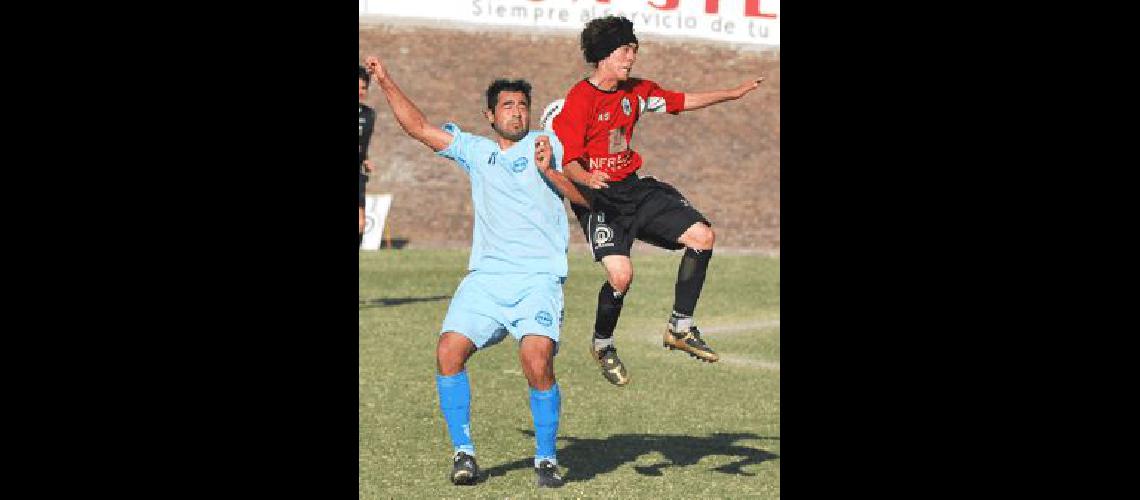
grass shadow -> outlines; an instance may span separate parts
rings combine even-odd
[[[709,436],[642,434],[620,434],[598,439],[567,437],[559,437],[560,445],[558,452],[559,464],[567,469],[564,476],[567,482],[590,480],[600,474],[612,472],[622,465],[636,461],[641,456],[656,452],[664,455],[665,461],[651,465],[633,467],[639,474],[647,476],[662,476],[668,467],[686,467],[695,465],[704,457],[718,455],[739,457],[737,461],[711,469],[724,474],[751,476],[756,474],[742,470],[746,466],[755,465],[780,456],[764,450],[736,443],[742,440],[779,440],[779,437],[767,437],[749,433],[715,433]],[[533,468],[533,457],[510,462],[482,470],[481,479],[502,475],[511,470]],[[519,430],[533,438],[533,431]]]
[[[401,305],[412,303],[445,300],[450,299],[451,295],[439,295],[441,296],[421,297],[385,298],[363,299],[359,300],[360,309],[380,307],[385,307]]]

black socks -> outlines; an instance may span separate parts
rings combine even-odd
[[[695,250],[687,248],[681,260],[675,290],[675,300],[672,311],[681,315],[692,316],[701,292],[706,276],[706,272],[713,250]]]
[[[601,288],[598,297],[598,304],[596,315],[594,334],[594,339],[606,339],[611,338],[622,309],[624,295],[618,293],[607,280]]]

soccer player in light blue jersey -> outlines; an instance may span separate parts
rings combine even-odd
[[[564,482],[557,472],[556,440],[561,398],[553,367],[563,313],[562,285],[567,275],[568,224],[562,197],[584,206],[589,204],[573,184],[561,173],[562,146],[554,135],[529,130],[530,85],[523,80],[495,80],[487,90],[486,117],[495,134],[492,139],[465,132],[452,122],[440,128],[428,123],[425,116],[399,88],[376,57],[368,57],[365,62],[404,131],[442,156],[455,161],[470,178],[474,213],[473,239],[467,274],[457,288],[442,325],[436,352],[438,374],[436,378],[440,405],[454,449],[450,479],[456,485],[474,484],[480,479],[470,427],[470,384],[464,365],[474,352],[498,343],[509,334],[517,340],[522,370],[528,382],[536,445],[534,461],[538,487],[560,487]]]

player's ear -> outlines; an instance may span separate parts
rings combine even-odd
[[[484,114],[487,119],[489,123],[493,124],[494,122],[494,115],[492,111],[488,110],[484,110]]]

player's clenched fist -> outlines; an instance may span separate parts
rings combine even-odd
[[[387,78],[387,74],[385,69],[378,58],[375,56],[368,56],[365,61],[365,66],[367,70],[373,77],[376,81],[381,82]]]
[[[535,162],[538,168],[542,172],[547,172],[550,168],[550,163],[552,154],[549,139],[546,135],[540,135],[535,138]]]

